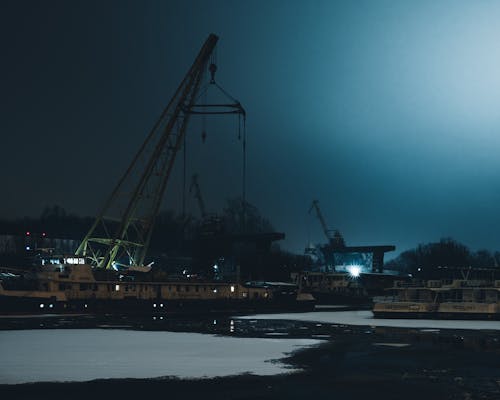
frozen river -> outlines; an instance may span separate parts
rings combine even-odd
[[[442,329],[457,329],[476,330],[480,329],[487,330],[500,330],[500,321],[484,321],[462,320],[436,320],[414,319],[375,319],[371,311],[362,310],[364,311],[346,311],[324,312],[292,313],[251,315],[238,318],[247,319],[256,319],[261,320],[265,319],[276,320],[286,320],[303,321],[347,325],[375,326],[413,328]]]
[[[257,375],[270,375],[295,371],[276,361],[294,351],[321,342],[313,339],[286,339],[240,338],[191,333],[122,330],[118,329],[44,329],[42,330],[12,330],[0,331],[0,384],[12,384],[45,381],[86,381],[96,379],[119,378],[148,378],[168,376],[183,378],[205,378],[249,373]]]
[[[374,319],[371,311],[320,311],[305,313],[267,314],[215,319],[139,319],[107,319],[103,321],[97,318],[60,316],[29,318],[3,318],[0,333],[0,384],[11,384],[46,381],[87,381],[97,379],[124,378],[151,378],[171,376],[181,378],[208,378],[241,374],[270,375],[293,372],[287,365],[279,361],[294,351],[320,343],[320,339],[330,340],[343,331],[335,330],[337,325],[414,328],[425,330],[477,330],[500,331],[500,321]]]

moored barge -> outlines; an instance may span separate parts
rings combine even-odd
[[[396,282],[390,290],[390,296],[377,298],[374,302],[373,313],[376,318],[402,318],[457,319],[481,319],[500,320],[500,280],[472,280],[455,279],[451,280],[436,280],[405,282]]]
[[[71,262],[58,265],[45,265],[32,272],[19,273],[5,272],[0,275],[0,314],[50,314],[69,313],[124,314],[161,314],[227,312],[236,313],[249,312],[290,311],[305,311],[314,309],[314,299],[311,295],[300,293],[296,285],[277,282],[249,282],[245,283],[214,281],[150,280],[148,274],[132,280],[131,276],[111,271],[100,271],[85,263],[83,258],[71,257]]]

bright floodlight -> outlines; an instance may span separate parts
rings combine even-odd
[[[353,265],[348,267],[348,271],[351,276],[355,278],[359,277],[361,272],[361,267],[357,265]]]

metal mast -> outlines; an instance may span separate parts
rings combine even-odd
[[[151,236],[155,218],[158,213],[162,198],[178,152],[182,145],[191,112],[195,102],[212,53],[218,40],[217,35],[211,34],[205,42],[198,55],[174,95],[149,134],[130,165],[107,200],[102,210],[77,250],[76,254],[90,258],[95,266],[108,269],[117,264],[143,266]]]

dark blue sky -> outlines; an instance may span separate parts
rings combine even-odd
[[[399,251],[449,235],[473,248],[499,249],[500,193],[500,2],[496,1],[451,1],[113,1],[13,1],[0,4],[2,103],[0,165],[3,179],[0,216],[38,215],[46,204],[60,204],[73,213],[94,216],[167,102],[210,31],[220,36],[217,54],[219,84],[242,102],[248,113],[248,198],[288,237],[282,246],[298,252],[309,242],[324,241],[318,221],[307,212],[312,200],[317,197],[330,227],[340,229],[348,244],[395,244]],[[226,197],[240,194],[241,149],[235,120],[207,120],[207,143],[201,144],[199,123],[193,123],[188,142],[188,173],[198,172],[209,210],[219,211]],[[180,181],[174,178],[166,193],[167,206],[180,207]]]

